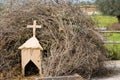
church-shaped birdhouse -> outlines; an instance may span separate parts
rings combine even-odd
[[[37,25],[36,26],[36,21],[35,19],[33,25],[28,25],[27,28],[33,28],[33,37],[32,37],[28,40],[21,46],[18,48],[21,49],[21,59],[22,69],[22,73],[24,76],[33,75],[38,75],[36,74],[42,75],[41,59],[42,57],[41,52],[43,49],[39,43],[38,39],[35,37],[35,34],[36,28],[41,28],[41,26]]]

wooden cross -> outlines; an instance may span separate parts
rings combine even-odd
[[[27,28],[33,28],[33,38],[34,36],[35,38],[36,28],[41,28],[41,25],[36,25],[36,20],[34,20],[33,23],[33,25],[27,25]]]

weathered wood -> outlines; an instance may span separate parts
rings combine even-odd
[[[107,30],[107,28],[96,28],[94,29],[102,31]]]
[[[104,44],[120,44],[120,41],[103,41]]]
[[[104,30],[106,31],[100,31],[98,32],[105,33],[120,33],[120,31],[115,31],[117,30],[113,31],[108,31]]]
[[[36,28],[41,28],[41,26],[37,25],[36,24],[36,20],[34,20],[33,25],[28,25],[27,28],[33,28],[33,37],[32,37],[28,40],[21,46],[18,48],[21,49],[21,58],[22,68],[22,72],[23,76],[32,75],[30,74],[34,73],[42,75],[42,65],[41,67],[42,63],[42,58],[41,60],[42,56],[41,51],[43,50],[42,46],[39,44],[39,40],[35,37]],[[30,67],[34,68],[34,70],[32,69],[30,69]],[[34,71],[36,72],[33,72]]]
[[[60,76],[58,77],[52,77],[40,78],[34,80],[85,80],[80,76]]]
[[[36,20],[34,20],[33,25],[27,25],[27,28],[33,28],[33,36],[35,36],[36,28],[41,28],[41,25],[36,25]]]

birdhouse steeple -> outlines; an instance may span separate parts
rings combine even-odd
[[[39,74],[42,75],[42,71],[41,60],[42,57],[41,52],[43,49],[39,43],[38,39],[35,37],[35,34],[36,28],[41,28],[41,26],[37,25],[36,24],[36,20],[34,20],[33,25],[28,25],[27,28],[33,28],[33,37],[32,37],[26,41],[23,45],[18,48],[21,49],[21,56],[22,70],[22,74],[25,75],[31,75],[37,73],[35,74]],[[31,70],[34,68],[34,69],[32,72]]]

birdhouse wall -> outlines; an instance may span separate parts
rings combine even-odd
[[[22,67],[24,69],[26,65],[27,65],[30,60],[39,68],[37,69],[41,69],[41,54],[40,49],[23,49],[21,53]]]

